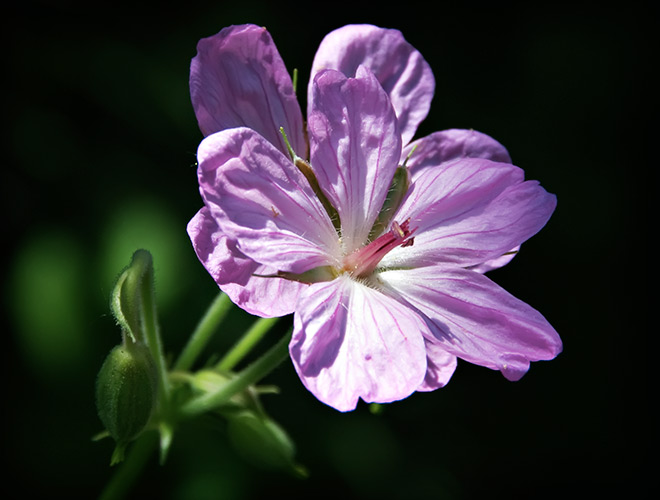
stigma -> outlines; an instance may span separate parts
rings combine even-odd
[[[416,229],[410,230],[409,219],[400,224],[394,221],[389,230],[370,243],[346,256],[343,260],[341,271],[349,273],[355,277],[364,277],[369,275],[377,268],[379,263],[386,254],[396,247],[406,247],[414,245],[414,237],[412,236]]]

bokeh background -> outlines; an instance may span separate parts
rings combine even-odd
[[[26,2],[3,11],[3,118],[6,143],[1,182],[6,256],[3,262],[3,445],[5,484],[17,487],[15,497],[95,498],[114,472],[109,466],[111,442],[90,440],[100,429],[93,400],[95,376],[110,348],[119,342],[119,334],[108,311],[108,296],[115,278],[137,248],[148,248],[154,255],[161,322],[167,353],[176,353],[218,290],[196,259],[184,229],[200,205],[195,172],[195,150],[201,138],[189,100],[187,78],[196,42],[228,25],[250,22],[268,27],[289,69],[298,68],[303,89],[315,50],[324,34],[347,23],[364,22],[399,29],[426,58],[436,74],[437,88],[431,112],[417,136],[452,127],[479,129],[506,144],[516,164],[558,196],[558,209],[548,225],[528,243],[510,265],[491,274],[494,280],[541,311],[562,335],[565,350],[555,361],[536,363],[520,382],[509,383],[498,373],[461,362],[448,387],[389,405],[377,416],[364,405],[346,415],[318,403],[302,386],[288,362],[266,380],[281,386],[281,394],[264,398],[266,409],[290,434],[310,475],[306,481],[258,468],[238,456],[222,430],[197,421],[181,427],[165,465],[150,461],[129,498],[190,499],[257,499],[274,497],[407,498],[557,498],[570,492],[595,497],[607,493],[642,499],[649,479],[646,469],[651,432],[648,371],[648,235],[657,229],[648,216],[653,178],[648,167],[650,118],[649,81],[654,54],[646,43],[658,13],[644,4],[626,3],[615,8],[575,4],[441,2],[396,5],[348,3],[216,2],[201,3],[101,5],[85,11],[71,2]],[[206,354],[228,347],[252,319],[237,309]]]

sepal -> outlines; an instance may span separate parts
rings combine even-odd
[[[128,336],[134,342],[145,341],[142,322],[143,300],[145,289],[153,286],[153,266],[151,254],[145,250],[137,250],[133,255],[131,264],[124,269],[117,280],[111,296],[111,310],[124,335]]]

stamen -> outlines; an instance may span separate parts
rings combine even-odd
[[[344,258],[342,270],[350,273],[357,277],[362,276],[366,276],[374,271],[384,256],[393,249],[399,246],[404,247],[411,246],[414,242],[412,235],[416,229],[412,230],[409,229],[409,220],[407,220],[400,225],[394,220],[389,231],[385,233],[367,245],[355,251]]]
[[[400,238],[405,238],[406,234],[401,227],[395,220],[392,225],[392,230],[396,232]]]

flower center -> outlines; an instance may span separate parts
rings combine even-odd
[[[358,277],[366,276],[373,272],[385,255],[393,249],[399,246],[403,247],[412,246],[414,242],[412,235],[416,229],[409,230],[409,220],[407,220],[400,225],[394,221],[389,231],[383,234],[367,245],[353,252],[345,257],[343,261],[342,271],[351,273],[353,276]]]

